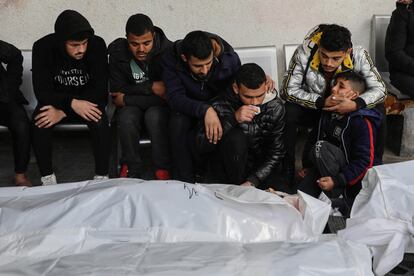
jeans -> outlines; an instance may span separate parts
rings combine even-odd
[[[168,136],[168,126],[169,108],[166,106],[153,106],[145,110],[135,106],[125,106],[117,110],[117,121],[122,152],[121,164],[128,164],[128,176],[137,178],[141,177],[142,171],[142,161],[139,149],[139,140],[142,135],[144,122],[145,128],[150,136],[152,148],[152,159],[156,168],[169,170],[171,160]]]

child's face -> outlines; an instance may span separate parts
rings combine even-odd
[[[335,83],[333,87],[331,88],[331,92],[333,96],[342,97],[346,97],[348,98],[351,92],[352,93],[353,91],[351,86],[351,82],[342,78],[338,78]],[[352,100],[355,97],[351,97]]]

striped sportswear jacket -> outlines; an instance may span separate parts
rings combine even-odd
[[[289,68],[284,77],[281,89],[281,94],[283,99],[289,102],[295,103],[308,108],[315,109],[320,109],[323,107],[325,90],[327,85],[323,73],[319,70],[320,62],[318,52],[312,49],[318,46],[319,40],[322,34],[318,25],[309,32],[302,45],[298,46],[290,62]],[[363,47],[354,46],[351,54],[346,57],[336,72],[337,73],[348,70],[353,70],[365,77],[367,89],[356,101],[359,108],[367,107],[371,108],[385,100],[386,93],[386,88],[379,74],[368,53]],[[310,63],[307,69],[308,62]]]

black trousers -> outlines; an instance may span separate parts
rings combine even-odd
[[[317,130],[321,112],[320,110],[315,110],[303,107],[297,104],[286,102],[285,105],[285,109],[286,113],[285,118],[284,141],[286,150],[285,161],[285,167],[293,173],[295,166],[295,155],[297,140],[297,131],[298,127],[305,127],[311,129],[306,141],[304,151],[302,155],[302,166],[306,168],[311,165],[308,159],[308,154],[311,148],[316,141],[317,137]]]
[[[172,166],[172,175],[173,179],[191,183],[195,183],[195,160],[192,155],[192,149],[194,148],[195,138],[195,129],[199,120],[196,118],[185,115],[181,113],[171,112],[170,116],[169,127]]]
[[[85,120],[74,112],[70,112],[59,124],[85,124],[88,126],[91,136],[91,140],[95,164],[95,175],[108,175],[109,155],[109,130],[108,121],[104,107],[98,107],[102,113],[101,121],[95,122]],[[41,106],[38,105],[33,114],[32,126],[33,136],[33,146],[39,169],[42,176],[48,175],[53,173],[52,154],[53,127],[49,128],[38,128],[35,124],[34,118],[40,113]]]
[[[211,183],[223,183],[240,185],[246,181],[248,176],[254,171],[256,167],[260,165],[264,160],[256,156],[251,152],[249,152],[248,136],[240,129],[234,128],[227,133],[217,145],[212,152],[207,152],[200,148],[199,150],[204,153],[204,158],[209,160],[206,174],[205,181]],[[292,192],[282,179],[280,172],[280,166],[278,166],[260,184],[257,188],[262,189],[272,188],[276,190],[291,193]]]
[[[30,156],[30,123],[26,112],[24,108],[21,104],[11,103],[0,103],[0,125],[7,126],[11,133],[13,148],[15,173],[22,173],[26,172],[28,163]]]
[[[119,136],[121,144],[122,153],[121,164],[128,164],[128,176],[140,178],[143,170],[141,157],[139,149],[139,140],[142,134],[144,126],[151,139],[152,153],[152,160],[157,169],[165,169],[169,170],[171,161],[168,133],[169,107],[165,106],[154,106],[144,110],[135,106],[125,106],[117,110],[117,123],[119,132]]]
[[[403,93],[411,97],[411,99],[414,99],[414,76],[405,73],[399,72],[390,72],[390,79],[392,84]]]

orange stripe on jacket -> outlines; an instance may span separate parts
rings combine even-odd
[[[366,118],[364,118],[364,119],[367,124],[369,133],[370,149],[370,160],[369,164],[362,173],[349,183],[349,185],[353,185],[360,181],[365,175],[368,169],[372,167],[373,166],[374,158],[374,141],[372,123]]]

